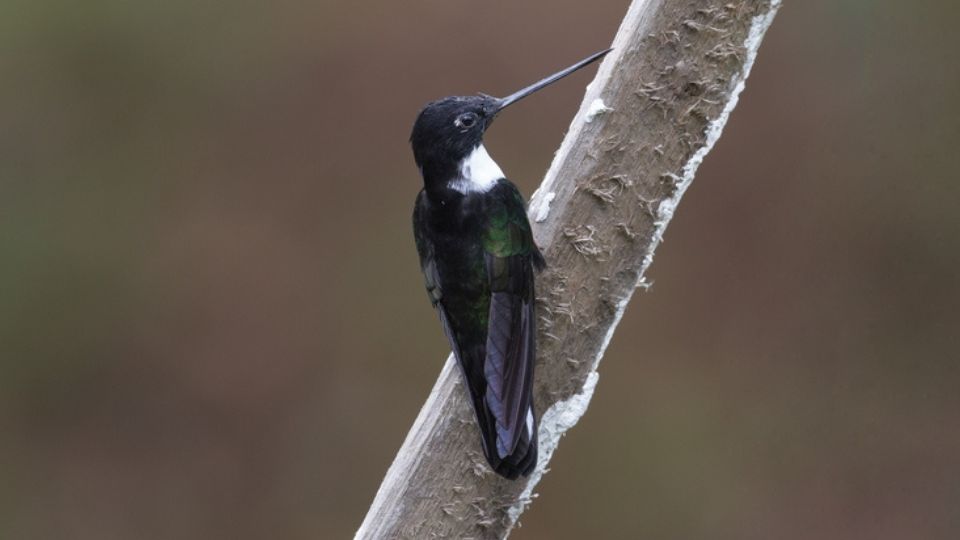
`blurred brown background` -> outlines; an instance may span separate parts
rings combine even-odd
[[[446,357],[446,342],[422,289],[408,218],[420,183],[406,142],[411,122],[422,103],[448,93],[507,93],[610,43],[628,1],[450,2],[160,2],[6,0],[0,7],[0,481],[0,539],[313,539],[351,536]],[[656,285],[634,299],[601,367],[599,388],[587,416],[566,438],[514,538],[957,538],[960,534],[960,280],[960,186],[960,40],[955,28],[960,6],[947,1],[788,0],[768,34],[740,105],[681,206],[649,275]],[[537,186],[593,71],[553,87],[502,117],[487,138],[491,152],[527,195]]]

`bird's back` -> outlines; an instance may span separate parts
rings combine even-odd
[[[509,478],[529,473],[536,461],[536,438],[531,399],[533,363],[535,354],[533,312],[533,265],[542,263],[542,258],[532,241],[522,199],[514,186],[504,179],[492,191],[480,194],[468,193],[440,202],[432,199],[424,192],[419,196],[414,214],[415,235],[427,284],[463,373],[479,423],[486,456],[496,471]]]

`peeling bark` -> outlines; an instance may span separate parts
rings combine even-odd
[[[545,178],[529,205],[535,238],[547,258],[548,268],[538,279],[539,350],[535,388],[536,411],[540,412],[540,458],[535,472],[528,478],[510,482],[491,473],[482,455],[472,413],[451,356],[391,466],[356,538],[501,538],[507,536],[534,495],[535,488],[563,434],[583,416],[598,381],[598,364],[635,289],[648,286],[643,277],[683,194],[694,178],[696,170],[717,139],[737,102],[763,36],[780,5],[780,0],[633,0],[613,43],[614,50],[605,58]]]

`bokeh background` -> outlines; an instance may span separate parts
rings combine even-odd
[[[0,13],[0,539],[313,539],[351,536],[447,355],[445,340],[423,292],[408,219],[419,182],[406,141],[415,112],[429,99],[462,92],[504,94],[610,43],[628,1],[362,2],[164,2],[4,0]],[[648,277],[655,287],[635,296],[602,364],[599,387],[589,411],[560,447],[515,538],[876,538],[960,538],[960,216],[960,69],[959,4],[936,0],[787,0],[766,38],[741,103],[680,207]],[[487,137],[490,151],[529,196],[540,180],[593,72],[579,74],[504,115]]]

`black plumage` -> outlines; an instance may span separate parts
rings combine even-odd
[[[605,55],[606,50],[503,99],[484,95],[446,98],[428,104],[420,113],[410,134],[414,157],[425,183],[417,198],[413,218],[415,238],[428,295],[436,309],[459,365],[478,421],[484,454],[496,473],[511,479],[531,473],[537,461],[537,429],[532,397],[536,352],[535,271],[544,268],[544,259],[533,239],[523,199],[516,187],[506,179],[482,146],[482,137],[498,112],[508,105]]]

